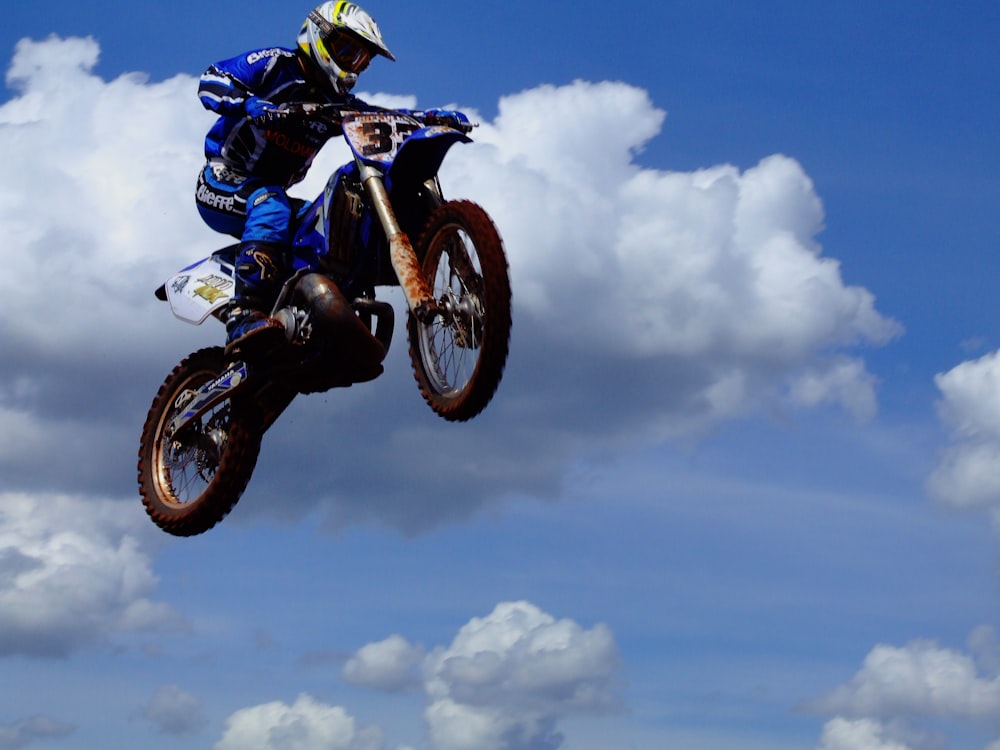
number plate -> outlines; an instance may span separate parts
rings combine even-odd
[[[418,121],[405,115],[386,113],[361,113],[346,116],[343,125],[345,135],[353,150],[364,160],[388,163],[392,161],[403,142],[410,134],[421,127]]]

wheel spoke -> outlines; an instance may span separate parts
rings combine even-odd
[[[163,444],[159,473],[164,494],[172,503],[183,505],[191,502],[199,497],[214,477],[224,445],[226,430],[228,423],[228,405],[214,412],[206,422],[199,421],[188,426],[181,437]],[[166,417],[172,419],[176,411]]]
[[[175,434],[166,437],[167,426],[191,399],[184,397],[218,377],[228,364],[221,346],[196,351],[176,366],[155,397],[145,422],[139,452],[139,485],[144,507],[153,521],[165,531],[180,537],[203,533],[224,518],[238,500],[251,476],[260,448],[260,435],[255,428],[258,423],[245,408],[224,400]]]
[[[423,270],[440,313],[434,320],[426,322],[411,318],[409,326],[411,359],[422,394],[436,414],[453,421],[466,420],[478,414],[490,400],[500,380],[506,359],[510,328],[510,291],[507,265],[501,239],[487,214],[476,204],[466,201],[453,201],[440,205],[427,221],[419,245]]]
[[[446,395],[462,390],[470,380],[475,370],[482,327],[480,302],[471,289],[481,286],[481,277],[476,270],[475,248],[467,234],[451,227],[449,233],[441,244],[441,251],[434,274],[432,292],[446,312],[425,328],[421,335],[424,352],[438,391]]]

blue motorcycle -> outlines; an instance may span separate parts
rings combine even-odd
[[[198,350],[181,361],[160,386],[143,426],[137,474],[143,505],[151,518],[163,531],[183,537],[202,533],[221,521],[237,503],[253,473],[264,433],[298,394],[319,392],[369,381],[381,375],[394,330],[394,307],[375,297],[376,287],[399,286],[406,300],[410,360],[421,395],[433,411],[448,421],[468,421],[489,404],[500,382],[507,358],[511,325],[511,288],[503,242],[493,222],[481,206],[466,200],[444,200],[437,172],[452,144],[468,141],[472,126],[464,116],[390,110],[335,112],[323,106],[298,105],[311,116],[337,119],[354,158],[331,175],[322,194],[298,216],[292,250],[292,274],[279,293],[271,314],[285,325],[286,343],[263,356],[227,357],[222,346]],[[212,317],[222,320],[231,300],[236,245],[222,249],[172,276],[155,292],[181,320],[197,325]]]

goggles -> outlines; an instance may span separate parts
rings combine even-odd
[[[358,74],[368,67],[371,60],[371,53],[369,48],[348,34],[336,30],[323,37],[323,43],[332,58],[340,68],[350,73]]]

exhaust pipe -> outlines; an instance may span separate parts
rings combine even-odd
[[[361,364],[380,364],[386,355],[391,337],[391,326],[388,334],[383,332],[384,307],[388,307],[391,315],[391,307],[382,303],[364,304],[363,311],[378,316],[377,336],[373,335],[334,282],[323,274],[310,273],[303,276],[297,283],[295,292],[310,312],[310,320],[313,326],[337,344],[337,348],[344,356]],[[295,328],[296,322],[283,319],[287,331],[290,323]]]

